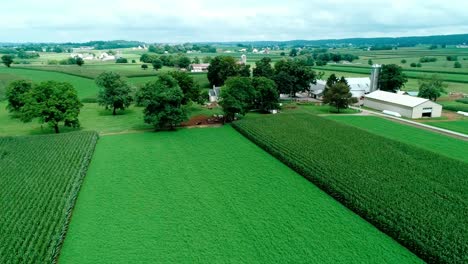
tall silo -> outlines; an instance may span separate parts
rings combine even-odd
[[[378,90],[379,75],[380,75],[381,68],[382,66],[378,64],[374,64],[372,67],[371,73],[371,77],[370,92],[372,92]]]

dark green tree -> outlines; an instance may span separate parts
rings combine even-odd
[[[298,53],[297,49],[295,48],[291,49],[291,50],[289,54],[290,57],[296,57]]]
[[[384,91],[395,92],[401,89],[405,84],[408,80],[406,76],[405,76],[401,67],[395,64],[388,64],[382,66],[381,71],[379,78],[379,84],[378,82],[379,89]]]
[[[137,104],[144,106],[144,111],[143,109],[145,123],[153,125],[156,130],[170,128],[168,129],[173,129],[188,118],[185,110],[182,105],[183,93],[176,80],[167,74],[161,74],[156,80],[148,82],[138,91],[136,96]]]
[[[460,62],[456,61],[454,64],[454,68],[462,68],[462,66]]]
[[[272,66],[271,65],[271,58],[267,57],[265,57],[255,63],[256,65],[254,69],[253,70],[253,76],[256,77],[264,77],[272,79],[274,76],[274,70]]]
[[[82,66],[84,64],[84,60],[80,57],[76,57],[75,59],[75,63],[79,66]]]
[[[372,59],[369,59],[368,61],[368,65],[373,65],[373,63]]]
[[[435,101],[444,93],[447,86],[448,85],[444,84],[442,79],[436,75],[432,75],[431,77],[426,77],[422,79],[419,80],[419,91],[418,96],[424,98],[431,99],[429,100]]]
[[[103,106],[107,109],[112,109],[114,115],[116,115],[116,110],[120,109],[123,110],[131,105],[133,98],[131,94],[132,90],[130,86],[118,73],[112,72],[102,72],[96,79],[96,83],[101,89],[98,95],[98,103]]]
[[[211,60],[210,66],[208,67],[208,71],[207,76],[211,86],[215,85],[216,86],[222,86],[228,77],[235,76],[239,76],[239,66],[236,61],[232,56],[217,56]]]
[[[204,104],[204,99],[202,95],[201,96],[201,91],[200,87],[197,82],[196,83],[194,79],[192,76],[185,72],[179,71],[173,71],[169,73],[177,82],[182,91],[184,96],[182,102],[182,104],[186,104],[190,102],[190,101],[202,104],[203,102]]]
[[[275,75],[273,79],[276,83],[280,93],[287,94],[294,97],[297,92],[305,92],[310,90],[310,83],[316,83],[316,75],[314,71],[310,68],[297,61],[289,60],[284,60],[276,62],[275,67]]]
[[[13,62],[13,56],[11,55],[3,55],[1,58],[2,62],[5,66],[10,67]]]
[[[350,92],[350,88],[346,83],[339,81],[328,88],[323,97],[323,103],[328,104],[335,107],[338,113],[340,112],[340,109],[346,109],[351,104],[357,102],[357,99],[352,97],[352,95]]]
[[[32,89],[24,94],[24,105],[20,108],[19,118],[24,122],[29,122],[38,117],[39,123],[45,123],[54,128],[55,133],[59,133],[59,123],[64,121],[64,125],[68,127],[79,127],[80,125],[78,118],[82,105],[79,99],[76,91],[71,84],[65,82],[47,81],[37,85],[33,85]]]
[[[189,58],[185,56],[183,56],[178,59],[177,64],[179,68],[188,69],[191,63],[191,62]]]
[[[197,64],[201,63],[200,62],[200,59],[198,57],[194,57],[192,61],[192,63]]]
[[[163,62],[159,59],[154,59],[154,61],[153,59],[151,63],[152,65],[154,70],[156,70],[156,71],[162,68],[163,64]]]
[[[277,109],[279,108],[279,95],[276,83],[272,80],[265,77],[253,77],[252,82],[253,86],[256,92],[255,99],[255,104],[256,108],[262,111],[267,112],[270,110]]]
[[[219,103],[223,109],[224,115],[224,120],[228,122],[232,121],[236,118],[236,114],[245,115],[254,105],[256,94],[255,89],[252,83],[252,79],[247,77],[231,77],[226,80],[225,84],[221,90],[221,100]]]
[[[148,69],[148,65],[146,64],[142,64],[141,67],[143,70],[147,70]]]
[[[18,80],[12,82],[7,86],[6,91],[6,97],[8,101],[7,109],[12,113],[18,113],[23,105],[24,105],[24,95],[31,90],[33,85],[30,81],[24,80]]]

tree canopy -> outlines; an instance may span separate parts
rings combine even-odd
[[[342,109],[348,108],[349,105],[353,103],[357,102],[357,99],[352,97],[352,95],[350,92],[350,88],[347,83],[346,83],[341,80],[334,84],[329,87],[325,92],[323,98],[323,103],[328,104],[335,107],[339,113],[341,108]]]
[[[222,86],[226,80],[230,77],[237,76],[246,76],[244,77],[250,76],[250,71],[249,66],[245,65],[246,66],[240,66],[237,62],[234,57],[230,56],[217,56],[211,60],[210,66],[208,67],[208,71],[207,76],[209,81],[211,85]]]
[[[257,65],[256,66],[253,70],[253,76],[256,77],[264,77],[272,79],[274,76],[274,70],[271,65],[271,58],[267,57],[265,57],[255,63]]]
[[[168,74],[161,74],[156,80],[148,82],[137,92],[136,98],[138,104],[145,107],[143,111],[144,115],[144,122],[154,126],[156,130],[167,128],[173,129],[182,122],[187,119],[187,115],[185,109],[182,107],[183,93],[176,80]]]
[[[401,89],[405,84],[408,80],[406,76],[403,73],[402,67],[399,66],[395,64],[388,64],[382,66],[378,84],[380,90],[392,92],[395,92]]]
[[[252,79],[248,77],[231,77],[226,80],[225,84],[221,90],[221,100],[219,103],[223,109],[225,121],[234,121],[236,114],[244,115],[254,104],[256,94],[255,89],[252,83]]]
[[[158,70],[162,68],[163,64],[162,60],[158,58],[157,58],[153,60],[152,59],[151,63],[153,67],[153,69],[157,71]]]
[[[23,98],[24,104],[20,109],[19,118],[24,122],[29,122],[38,117],[40,123],[47,123],[54,128],[55,132],[59,134],[59,123],[64,121],[64,125],[70,127],[79,127],[80,125],[78,118],[82,105],[78,98],[77,93],[71,84],[64,82],[46,81],[32,87],[29,91],[25,93]]]
[[[123,110],[131,105],[133,98],[131,95],[132,89],[128,84],[118,73],[112,72],[102,72],[96,79],[96,83],[101,89],[98,95],[98,103],[103,106],[107,109],[113,109],[113,115],[116,115],[116,110]]]
[[[5,66],[10,67],[13,62],[13,56],[11,55],[3,55],[1,58],[2,62]]]
[[[419,91],[418,96],[424,98],[431,99],[429,100],[436,101],[441,95],[441,94],[445,92],[445,87],[446,89],[447,85],[443,83],[442,79],[436,75],[432,75],[431,77],[419,80]]]
[[[204,101],[204,99],[201,94],[201,90],[199,84],[194,80],[192,76],[185,72],[179,71],[173,71],[169,73],[177,82],[183,93],[184,99],[183,97],[182,104],[186,104],[191,101],[194,102],[202,104]]]
[[[7,86],[6,91],[6,97],[8,101],[7,109],[11,112],[14,113],[18,113],[23,106],[24,104],[24,95],[31,90],[33,85],[30,81],[24,80],[17,80],[12,82]]]
[[[275,63],[275,75],[273,78],[276,83],[280,93],[287,94],[294,97],[297,92],[305,92],[310,90],[310,83],[316,83],[316,75],[314,71],[308,67],[297,61],[289,60],[282,60]]]
[[[261,111],[266,112],[270,110],[277,109],[279,108],[279,95],[277,87],[274,81],[265,77],[254,77],[252,80],[252,84],[256,92],[255,97],[255,107]]]

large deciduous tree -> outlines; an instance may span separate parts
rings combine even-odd
[[[228,77],[237,76],[239,75],[239,66],[236,61],[232,56],[217,56],[211,60],[210,66],[208,67],[208,71],[207,76],[209,81],[211,85],[222,86]]]
[[[191,63],[191,61],[188,57],[184,56],[181,56],[177,61],[177,63],[178,67],[184,69],[188,69]]]
[[[251,109],[254,104],[256,95],[255,89],[252,83],[252,79],[247,77],[230,77],[225,83],[221,90],[221,99],[219,103],[223,109],[225,121],[231,122],[235,119],[236,114],[245,115],[247,111]]]
[[[188,73],[179,71],[173,71],[169,73],[177,82],[183,93],[184,97],[182,101],[182,104],[186,104],[191,101],[193,102],[200,103],[200,104],[204,103],[204,99],[202,95],[201,94],[201,90],[199,85],[198,84]]]
[[[256,77],[264,77],[272,79],[274,76],[274,70],[271,65],[271,58],[267,57],[265,57],[255,63],[257,64],[253,70],[253,76]]]
[[[384,91],[395,92],[401,89],[405,84],[408,80],[406,76],[405,76],[401,67],[395,64],[386,64],[388,65],[383,65],[380,72],[378,85],[379,89]]]
[[[32,87],[29,91],[24,94],[24,104],[20,109],[19,118],[24,122],[29,122],[38,117],[40,123],[45,123],[54,128],[55,133],[59,133],[59,123],[63,122],[66,127],[79,127],[80,125],[78,118],[82,105],[77,95],[76,91],[71,84],[64,82],[46,81]]]
[[[24,95],[31,90],[33,85],[30,81],[24,80],[18,80],[12,82],[7,86],[6,91],[6,97],[8,101],[7,109],[12,113],[18,113],[23,105],[24,105]]]
[[[341,80],[330,86],[324,94],[323,99],[323,103],[328,104],[335,107],[339,113],[341,108],[342,109],[348,108],[349,105],[353,103],[357,102],[357,99],[352,97],[352,95],[350,92],[350,87],[344,82]]]
[[[289,60],[283,60],[279,61],[275,64],[275,75],[273,79],[276,83],[280,92],[280,93],[287,94],[294,97],[297,92],[306,92],[310,90],[310,83],[316,83],[316,75],[314,71],[310,68],[297,61]]]
[[[144,111],[143,109],[145,123],[153,125],[156,130],[168,128],[173,129],[188,118],[185,110],[182,105],[183,93],[176,80],[168,74],[159,75],[156,80],[146,83],[137,93],[137,104],[144,106]]]
[[[98,103],[103,106],[107,109],[112,109],[114,115],[116,115],[116,110],[123,110],[131,105],[133,98],[131,94],[132,90],[130,86],[118,73],[112,72],[104,72],[99,75],[96,79],[96,83],[101,89],[98,95]]]
[[[2,62],[5,66],[10,67],[13,62],[13,56],[11,55],[3,55],[1,58]]]
[[[157,71],[158,70],[162,68],[163,64],[162,60],[161,60],[158,58],[157,58],[153,60],[152,59],[151,63],[153,67],[153,69]]]
[[[256,108],[261,111],[268,112],[269,110],[278,109],[279,107],[279,95],[277,87],[274,81],[265,77],[253,77],[252,82],[253,86],[256,92],[255,98],[255,102]]]
[[[431,99],[429,100],[436,101],[441,95],[441,94],[445,92],[445,88],[448,86],[442,82],[444,81],[436,75],[432,75],[431,77],[419,80],[419,91],[418,96],[424,98]]]

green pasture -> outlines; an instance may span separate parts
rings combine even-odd
[[[464,118],[464,119],[456,121],[438,122],[427,122],[426,124],[454,131],[466,134],[468,135],[468,118]]]
[[[369,132],[391,139],[415,146],[443,155],[463,161],[468,162],[468,142],[433,132],[410,126],[394,122],[383,118],[371,116],[338,116],[328,116],[327,118],[363,129]],[[463,121],[458,121],[451,126],[460,126],[466,128],[466,124],[459,124]],[[453,121],[449,122],[444,122],[447,127]],[[434,124],[431,121],[429,125]]]
[[[73,263],[281,263],[289,262],[332,263],[421,263],[420,259],[333,199],[318,188],[246,139],[229,126],[219,128],[199,129],[184,129],[173,132],[150,133],[104,136],[100,140],[79,196],[59,261],[60,264]]]

